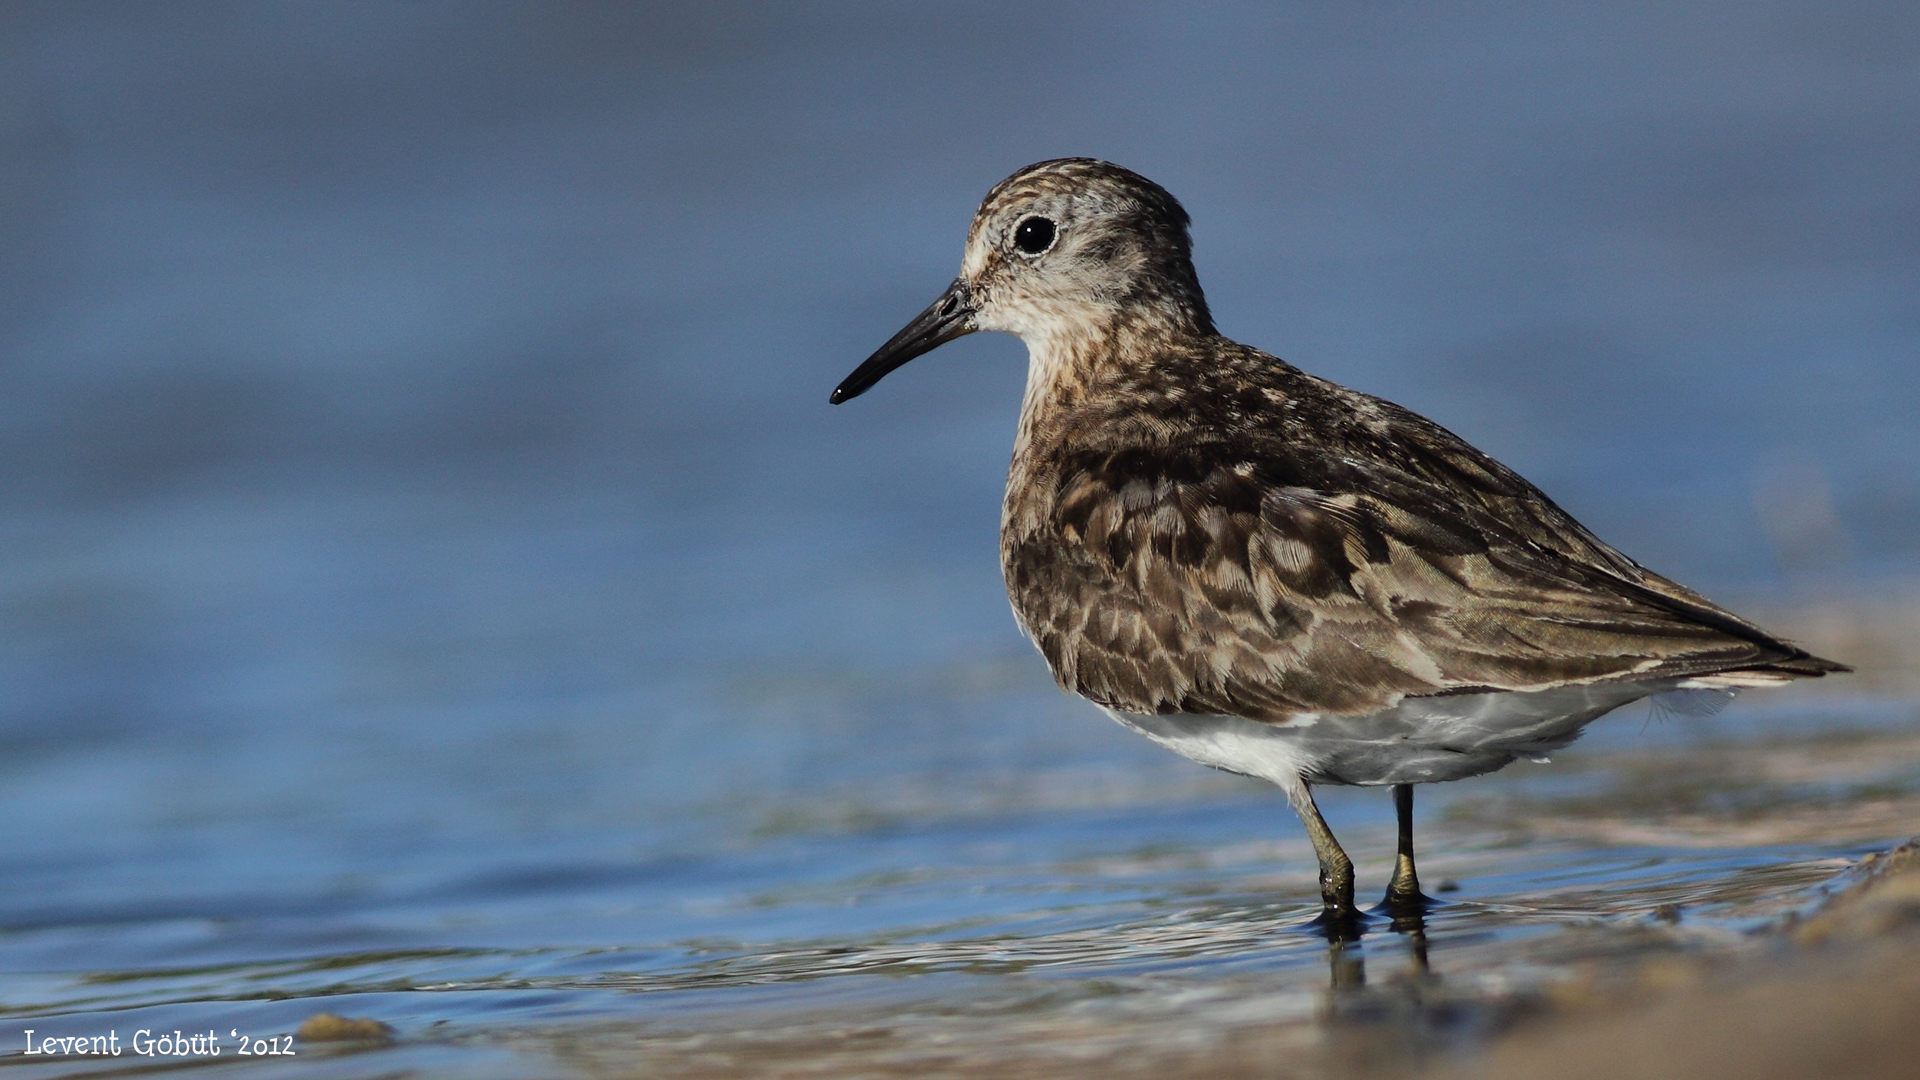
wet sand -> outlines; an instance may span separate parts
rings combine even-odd
[[[694,1032],[654,1040],[606,1032],[544,1046],[553,1057],[585,1075],[709,1077],[1168,1077],[1437,1078],[1693,1078],[1912,1077],[1920,1054],[1920,841],[1913,841],[1838,874],[1829,899],[1807,918],[1786,918],[1748,944],[1746,955],[1663,953],[1633,960],[1594,960],[1578,978],[1499,1002],[1477,1000],[1407,966],[1370,985],[1333,986],[1310,1021],[1243,1026],[1224,1038],[1185,1046],[1177,1036],[1149,1044],[1105,1018],[1077,1026],[1054,1015],[1040,1027],[1024,1023],[1017,1010],[998,1019],[975,1016],[970,1038],[941,1037],[927,1017],[905,1010],[786,1017],[753,1030]]]
[[[1481,1059],[1453,1064],[1436,1075],[1496,1079],[1550,1076],[1573,1080],[1590,1077],[1691,1078],[1909,1078],[1920,1074],[1920,842],[1911,842],[1860,867],[1849,885],[1810,918],[1782,927],[1779,948],[1761,959],[1718,972],[1698,963],[1649,965],[1633,973],[1622,986],[1601,991],[1595,1003],[1573,1003],[1495,1043]]]

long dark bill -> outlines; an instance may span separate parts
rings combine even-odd
[[[889,373],[913,359],[947,342],[975,331],[971,320],[977,311],[970,289],[963,280],[956,279],[934,303],[918,315],[848,376],[830,395],[830,404],[840,404],[864,393]]]

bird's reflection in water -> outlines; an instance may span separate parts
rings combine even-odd
[[[1365,972],[1364,957],[1357,938],[1350,940],[1330,936],[1328,952],[1331,989],[1335,992],[1357,990],[1365,987]]]
[[[1416,892],[1410,900],[1384,902],[1376,911],[1389,917],[1388,930],[1407,938],[1410,963],[1409,974],[1423,981],[1430,976],[1425,913],[1438,902]]]
[[[1474,1004],[1445,989],[1429,968],[1426,914],[1431,903],[1421,896],[1417,902],[1382,903],[1344,927],[1325,927],[1329,980],[1316,1016],[1330,1058],[1341,1063],[1342,1076],[1397,1075],[1419,1071],[1439,1053],[1469,1036],[1478,1013]],[[1368,983],[1362,936],[1374,945],[1375,981]],[[1405,942],[1405,961],[1400,958],[1397,938]]]
[[[1345,919],[1320,918],[1315,925],[1327,938],[1331,990],[1337,991],[1357,990],[1366,986],[1362,938],[1369,929],[1382,929],[1405,937],[1408,948],[1409,965],[1404,977],[1423,984],[1433,978],[1429,964],[1425,913],[1439,902],[1416,892],[1411,898],[1390,898],[1366,914],[1357,913]]]

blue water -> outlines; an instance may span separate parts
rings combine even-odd
[[[1479,5],[1446,10],[952,4],[906,12],[887,7],[15,5],[0,21],[0,943],[0,1054],[40,1035],[203,1027],[283,1034],[322,1008],[389,1022],[396,1046],[323,1061],[338,1072],[593,1073],[620,1040],[757,1030],[765,1016],[887,1017],[901,1049],[958,1033],[1116,1026],[1311,1020],[1331,979],[1325,942],[1301,931],[1316,891],[1306,841],[1275,793],[1171,759],[1056,692],[1005,611],[993,531],[1025,359],[1017,341],[981,335],[949,345],[842,409],[825,393],[952,277],[971,210],[991,183],[1032,159],[1091,152],[1163,181],[1192,211],[1200,273],[1223,329],[1310,369],[1425,411],[1522,470],[1613,543],[1716,597],[1785,603],[1894,588],[1920,570],[1920,187],[1920,18],[1883,7]],[[1809,902],[1845,860],[1911,830],[1896,813],[1795,830],[1788,822],[1912,794],[1911,708],[1843,696],[1750,701],[1710,720],[1620,717],[1558,762],[1421,794],[1429,876],[1459,879],[1428,931],[1433,967],[1459,989],[1549,979],[1572,958],[1644,947],[1713,947]],[[1660,796],[1704,813],[1664,832],[1574,828],[1703,745],[1730,764]],[[1329,817],[1378,889],[1392,837],[1384,795],[1332,792]],[[1841,757],[1824,779],[1754,780],[1781,743]],[[1382,929],[1363,945],[1376,985],[1407,943]],[[1679,930],[1647,930],[1666,903],[1686,908]],[[1649,830],[1676,811],[1628,804]]]

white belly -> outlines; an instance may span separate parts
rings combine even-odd
[[[1594,719],[1624,704],[1680,688],[1684,680],[1672,679],[1637,683],[1619,682],[1527,692],[1501,692],[1408,698],[1392,708],[1362,716],[1302,716],[1283,724],[1212,715],[1151,715],[1105,710],[1117,721],[1181,755],[1214,768],[1266,779],[1291,790],[1299,784],[1381,785],[1455,780],[1495,770],[1522,756],[1538,757],[1568,745]]]

